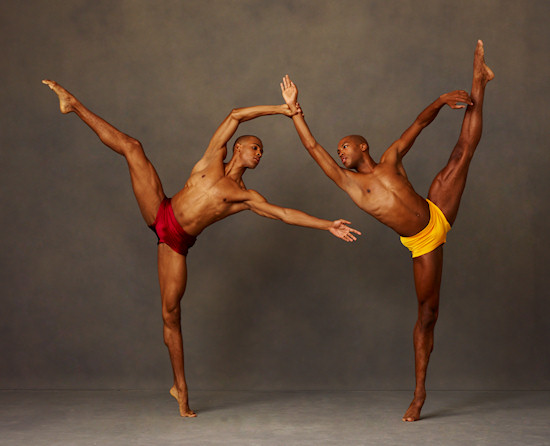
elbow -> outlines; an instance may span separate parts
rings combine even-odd
[[[418,128],[423,129],[430,123],[420,115],[419,115],[415,121],[414,125]]]
[[[233,108],[229,114],[229,118],[236,121],[241,122],[242,118],[241,108]]]
[[[303,141],[303,143],[304,147],[309,151],[307,152],[311,152],[315,151],[315,150],[318,145],[317,141],[314,139],[307,139]]]
[[[308,142],[304,142],[304,146],[308,152],[312,152],[315,148],[315,144]]]
[[[284,223],[289,224],[293,224],[292,219],[289,210],[285,208],[283,208],[278,215],[273,215],[271,218],[277,219]]]

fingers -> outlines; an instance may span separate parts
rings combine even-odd
[[[285,89],[289,88],[291,83],[288,74],[283,77],[283,83],[280,85],[284,86],[284,90]]]
[[[281,87],[284,92],[285,89],[294,88],[292,89],[296,88],[295,84],[291,81],[289,76],[288,74],[283,77],[283,82],[281,83]]]
[[[473,105],[472,99],[471,98],[467,91],[462,90],[458,90],[456,93],[457,100],[460,102],[463,102],[469,104],[469,105]]]
[[[47,79],[43,79],[45,80],[42,80],[42,83],[49,86],[50,89],[54,89],[53,88],[55,84],[55,82]]]

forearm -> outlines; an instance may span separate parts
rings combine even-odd
[[[317,229],[328,230],[333,222],[315,217],[314,217],[304,212],[295,209],[287,208],[272,204],[268,202],[255,191],[249,191],[252,195],[252,199],[247,202],[249,209],[261,216],[282,221],[283,222],[292,225],[307,227]]]
[[[312,151],[316,147],[317,143],[316,139],[312,134],[302,114],[298,113],[293,116],[292,119],[295,126],[297,132],[303,145],[308,151]]]
[[[259,106],[256,106],[239,108],[233,109],[230,116],[233,119],[240,123],[259,117],[269,115],[281,114],[285,114],[285,112],[289,108],[285,105],[263,105]]]
[[[302,143],[310,155],[321,168],[325,174],[339,186],[344,189],[346,176],[344,172],[326,150],[320,145],[312,134],[301,112],[296,114],[292,117],[295,127]]]
[[[435,118],[441,109],[445,104],[440,97],[439,97],[425,109],[420,113],[416,119],[415,123],[423,128],[430,124]]]
[[[327,220],[321,219],[310,215],[304,212],[294,209],[287,208],[283,208],[281,215],[274,218],[278,218],[285,223],[298,226],[307,227],[315,229],[325,230],[329,230],[333,222]]]

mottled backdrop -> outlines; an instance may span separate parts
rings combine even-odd
[[[485,41],[487,61],[497,74],[486,93],[484,134],[475,157],[457,222],[448,237],[440,314],[428,382],[430,389],[546,389],[550,388],[548,199],[550,156],[548,137],[550,3],[544,1],[467,0],[463,1],[282,1],[224,0],[208,1],[4,0],[0,6],[0,151],[1,248],[0,253],[0,388],[164,388],[171,385],[171,370],[163,340],[157,279],[155,237],[143,222],[133,196],[124,160],[106,148],[75,115],[60,115],[55,95],[39,81],[48,77],[63,84],[94,111],[143,143],[169,194],[177,193],[219,123],[234,106],[281,103],[279,80],[288,72],[300,87],[300,99],[314,135],[333,153],[341,135],[365,133],[376,158],[413,120],[424,107],[445,91],[470,88],[473,50],[478,37]],[[413,389],[412,333],[416,312],[410,256],[394,233],[357,209],[348,197],[327,179],[301,146],[289,119],[276,115],[244,124],[239,132],[258,134],[267,150],[259,168],[246,174],[246,184],[264,194],[270,201],[331,219],[346,217],[365,234],[356,244],[346,244],[323,232],[289,226],[246,212],[204,230],[188,256],[189,284],[183,303],[183,326],[188,379],[191,389]],[[458,135],[463,113],[446,108],[417,141],[404,163],[418,192],[425,195],[433,177],[445,163]]]

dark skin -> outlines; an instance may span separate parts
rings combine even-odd
[[[471,94],[461,90],[444,94],[423,110],[413,123],[383,154],[378,163],[371,157],[367,141],[362,136],[352,135],[342,138],[338,145],[337,152],[344,166],[340,167],[324,148],[316,141],[308,127],[297,101],[298,91],[294,83],[286,75],[281,86],[283,97],[291,109],[299,111],[292,118],[299,136],[304,146],[328,177],[344,190],[361,209],[392,229],[401,236],[413,236],[425,228],[431,218],[428,202],[415,191],[408,179],[402,161],[423,129],[433,121],[443,106],[447,105],[453,109],[466,108],[460,135],[447,164],[436,176],[428,192],[428,198],[439,207],[452,226],[455,221],[465,186],[470,163],[481,137],[483,100],[486,85],[495,75],[485,63],[483,43],[478,41],[475,51]],[[418,421],[426,396],[425,382],[429,358],[433,349],[434,329],[438,317],[440,288],[443,263],[443,244],[429,253],[413,258],[413,269],[418,306],[418,318],[413,333],[416,383],[414,397],[403,417],[403,421]]]
[[[270,203],[258,192],[246,188],[242,178],[247,169],[254,169],[260,161],[263,154],[262,140],[254,136],[239,137],[235,143],[232,158],[226,164],[227,144],[241,123],[262,116],[280,114],[291,117],[293,113],[287,105],[282,105],[246,107],[232,110],[214,133],[201,159],[197,162],[184,186],[172,199],[171,204],[177,221],[187,234],[196,236],[213,223],[241,211],[250,210],[261,216],[280,220],[288,224],[325,230],[347,242],[355,241],[360,232],[347,226],[350,222],[343,220],[327,221],[297,210],[281,207]],[[124,157],[128,165],[134,193],[146,224],[151,226],[155,221],[160,204],[166,196],[159,178],[154,167],[148,159],[139,141],[121,132],[88,109],[70,93],[54,81],[43,80],[57,94],[61,112],[65,114],[73,112],[89,126],[109,148]],[[185,291],[187,279],[186,256],[177,253],[164,243],[159,243],[158,248],[158,272],[162,303],[162,313],[164,325],[164,340],[169,352],[175,382],[169,392],[178,401],[180,414],[184,417],[195,417],[196,413],[189,408],[187,383],[185,379],[183,345],[181,326],[181,300]]]

